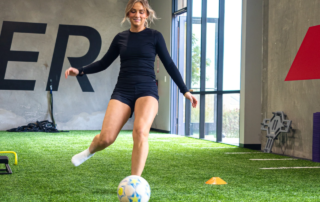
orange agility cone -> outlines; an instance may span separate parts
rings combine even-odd
[[[220,185],[227,184],[226,182],[219,177],[213,177],[207,181],[206,184]]]

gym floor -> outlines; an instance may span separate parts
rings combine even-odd
[[[266,153],[208,141],[155,132],[151,132],[149,139],[150,150],[145,169],[142,175],[149,183],[151,187],[151,201],[188,201],[203,202],[212,201],[320,201],[319,187],[320,175],[320,164],[308,160],[294,159],[284,156]],[[0,132],[0,151],[15,151],[18,155],[18,165],[14,165],[14,154],[1,154],[9,157],[9,162],[13,175],[0,175],[0,202],[15,201],[102,201],[117,202],[117,187],[120,181],[130,174],[132,143],[132,131],[122,131],[115,143],[105,150],[98,153],[79,167],[74,167],[70,160],[73,155],[87,148],[92,139],[100,131],[71,131],[67,133],[18,133]],[[229,184],[223,185],[209,185],[204,183],[213,177],[220,177]],[[0,165],[0,169],[4,169],[4,165]],[[288,169],[278,169],[284,166]]]

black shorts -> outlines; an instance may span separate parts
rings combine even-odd
[[[155,81],[153,82],[141,82],[133,84],[118,81],[113,92],[111,96],[111,99],[115,99],[120,101],[121,102],[127,104],[131,109],[130,119],[132,117],[134,110],[135,103],[138,98],[146,96],[151,96],[155,98],[159,101],[158,90],[158,88]]]

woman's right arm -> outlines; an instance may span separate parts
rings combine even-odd
[[[70,68],[66,70],[65,75],[66,79],[68,76],[68,75],[73,76],[82,76],[85,74],[91,74],[99,72],[104,70],[108,68],[117,57],[119,56],[120,52],[118,44],[118,35],[116,35],[113,40],[107,52],[103,57],[101,60],[95,62],[83,67],[77,68],[70,67]]]

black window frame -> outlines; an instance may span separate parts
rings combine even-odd
[[[199,134],[199,139],[205,139],[205,96],[209,94],[217,94],[216,106],[217,113],[216,118],[216,142],[222,142],[222,135],[223,103],[223,94],[240,94],[240,90],[223,90],[223,72],[224,46],[225,4],[225,0],[219,0],[219,18],[209,19],[207,17],[207,0],[202,0],[202,16],[198,19],[192,17],[193,0],[187,0],[187,7],[177,10],[178,0],[172,0],[172,41],[175,41],[176,17],[177,16],[187,12],[187,27],[186,59],[186,86],[191,90],[191,82],[192,46],[192,23],[196,20],[201,20],[201,63],[200,70],[201,74],[200,87],[200,91],[192,92],[192,94],[199,94],[200,98],[199,103],[200,107]],[[208,21],[218,22],[218,42],[217,65],[217,91],[205,91],[206,60],[206,55],[207,23]],[[172,82],[171,91],[172,98],[171,101],[171,133],[175,133],[178,122],[174,117],[176,117],[176,98],[177,100],[176,91],[177,93],[176,86]],[[191,103],[186,100],[185,111],[185,136],[190,136],[191,116]],[[177,48],[174,43],[172,46],[172,56],[175,62],[177,58],[177,53],[176,55]]]

